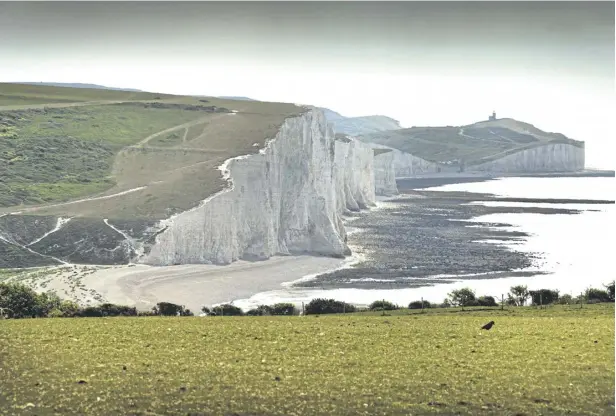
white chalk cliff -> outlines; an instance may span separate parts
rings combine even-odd
[[[401,151],[347,137],[336,137],[322,110],[312,108],[300,116],[286,119],[276,136],[257,154],[236,157],[225,162],[220,168],[229,183],[229,187],[210,197],[194,208],[160,222],[156,228],[161,231],[150,248],[136,261],[153,265],[190,264],[227,264],[240,259],[256,260],[269,258],[276,255],[311,254],[343,257],[350,254],[342,219],[343,215],[375,206],[376,194],[389,196],[398,194],[395,178],[425,172],[436,171],[436,165]]]
[[[468,170],[490,172],[562,172],[583,170],[585,163],[585,151],[584,147],[580,147],[569,144],[556,143],[558,144],[548,144],[532,148],[509,154],[497,159],[470,167]]]
[[[435,163],[427,161],[411,154],[395,149],[394,148],[393,153],[395,176],[398,178],[410,177],[421,174],[439,172],[439,165]]]
[[[337,142],[321,111],[311,110],[297,117],[287,119],[274,139],[258,154],[237,157],[226,162],[221,168],[231,183],[230,187],[208,198],[197,207],[161,222],[160,229],[167,228],[158,235],[148,254],[138,261],[154,265],[197,263],[227,264],[240,259],[265,259],[275,255],[308,253],[335,256],[343,256],[351,253],[345,243],[346,235],[340,215],[346,211],[369,207],[374,204],[375,196],[372,149],[359,142]]]
[[[348,139],[335,139],[335,158],[334,167],[336,198],[339,215],[351,211],[358,211],[362,209],[367,209],[375,205],[375,176],[373,168],[374,164],[374,156],[372,148],[356,140]]]
[[[383,149],[388,150],[392,153],[388,158],[393,164],[395,178],[403,178],[428,173],[434,173],[439,172],[440,165],[436,163],[430,162],[410,154],[391,147],[375,143],[363,142],[374,149]],[[380,163],[385,163],[384,161]]]
[[[394,152],[390,149],[374,149],[375,154],[374,157],[374,167],[375,189],[376,195],[383,196],[392,196],[398,194],[394,164]]]

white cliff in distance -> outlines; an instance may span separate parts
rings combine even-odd
[[[569,144],[557,143],[555,144],[548,144],[512,153],[488,162],[469,167],[469,170],[477,171],[510,173],[521,172],[556,172],[579,171],[584,169],[585,165],[585,148]]]
[[[376,195],[383,196],[392,196],[398,194],[394,164],[394,152],[390,149],[373,149],[374,155],[374,165],[375,191]]]
[[[374,156],[372,148],[356,140],[346,139],[335,139],[335,183],[338,211],[341,215],[350,211],[358,211],[362,209],[367,209],[375,205],[375,187]]]

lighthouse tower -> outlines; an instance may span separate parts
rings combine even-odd
[[[495,121],[496,119],[496,114],[494,110],[491,116],[489,116],[489,121]]]

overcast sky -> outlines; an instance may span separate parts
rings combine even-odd
[[[167,3],[15,2],[0,4],[0,81],[83,82],[180,94],[241,95],[263,100],[292,102],[325,106],[348,116],[383,114],[400,120],[403,125],[459,125],[483,120],[495,109],[499,117],[510,117],[587,142],[587,166],[613,168],[612,142],[616,141],[614,86],[614,2],[379,2]]]

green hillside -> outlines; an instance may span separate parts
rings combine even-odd
[[[37,207],[37,211],[75,215],[147,216],[164,217],[171,211],[186,209],[225,186],[217,168],[226,158],[258,151],[254,143],[263,145],[266,139],[273,137],[284,118],[300,113],[301,109],[293,105],[170,95],[141,92],[15,84],[0,84],[0,209]],[[56,209],[50,206],[59,203],[129,191],[133,192],[137,188],[143,188],[144,192],[107,204],[74,204]]]
[[[583,147],[583,142],[570,139],[561,134],[544,132],[527,123],[511,119],[498,119],[493,121],[481,122],[466,126],[456,127],[452,126],[442,127],[415,127],[404,129],[384,131],[360,136],[361,140],[368,142],[381,144],[407,152],[429,161],[444,163],[463,163],[470,165],[485,162],[527,149],[548,144],[563,143]]]

